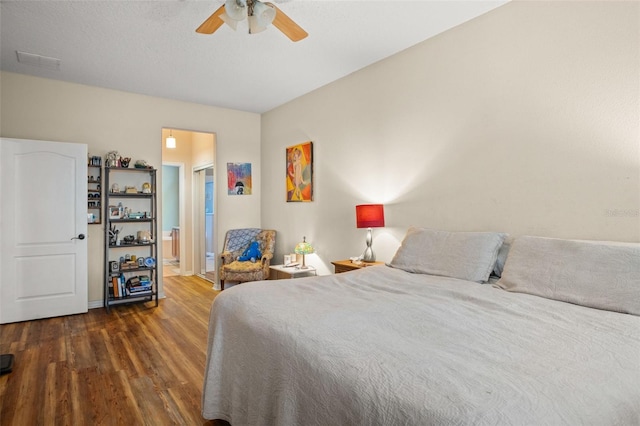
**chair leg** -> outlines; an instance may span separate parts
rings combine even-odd
[[[224,290],[224,280],[220,280],[221,286],[221,291]]]

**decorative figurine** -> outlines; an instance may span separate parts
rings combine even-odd
[[[128,168],[130,163],[131,159],[130,157],[126,157],[124,158],[120,157],[120,161],[121,167],[126,168]]]
[[[120,156],[117,151],[111,151],[107,153],[105,163],[106,167],[118,167],[118,160]]]
[[[152,169],[153,167],[149,165],[148,164],[145,160],[137,160],[135,163],[134,167],[136,168],[145,169]]]
[[[116,229],[115,225],[113,225],[109,231],[109,244],[112,246],[117,245],[118,235],[118,234],[120,231]]]

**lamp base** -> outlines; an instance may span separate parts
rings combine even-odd
[[[372,249],[372,229],[368,227],[366,242],[367,246],[364,252],[363,251],[362,259],[360,259],[364,262],[369,263],[375,262],[375,255]]]
[[[374,263],[376,260],[375,255],[372,251],[368,250],[365,250],[365,251],[363,254],[361,261],[367,263]]]

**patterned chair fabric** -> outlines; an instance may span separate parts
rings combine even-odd
[[[221,266],[219,270],[221,289],[224,290],[224,285],[225,281],[233,281],[238,283],[268,279],[270,262],[274,254],[276,230],[264,230],[256,228],[245,228],[243,229],[234,229],[227,231],[224,244],[223,251],[221,254]],[[239,262],[237,259],[246,249],[252,241],[257,241],[260,246],[260,250],[262,254],[262,258],[254,263],[250,261]]]

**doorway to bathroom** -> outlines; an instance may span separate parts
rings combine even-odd
[[[183,174],[184,165],[180,163],[164,162],[162,166],[162,234],[163,256],[162,262],[163,268],[163,276],[171,276],[182,275],[180,261],[181,257],[180,252],[181,243],[180,238],[180,231],[181,207],[183,203],[181,187],[184,185]]]
[[[163,276],[178,275],[199,275],[213,283],[215,282],[216,224],[214,211],[216,199],[214,178],[216,134],[169,128],[162,128],[162,169],[163,255]]]

